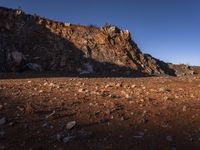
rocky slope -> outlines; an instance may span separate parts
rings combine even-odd
[[[75,25],[68,23],[57,22],[52,20],[40,17],[36,15],[29,15],[20,10],[9,9],[1,7],[0,10],[0,72],[12,72],[35,71],[43,72],[50,71],[60,71],[71,74],[83,74],[106,75],[141,75],[139,76],[148,75],[176,75],[176,71],[173,66],[154,58],[149,55],[144,55],[133,41],[128,30],[120,30],[118,27],[107,25],[103,27],[87,26]]]

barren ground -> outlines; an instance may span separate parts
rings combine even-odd
[[[129,78],[76,78],[66,77],[30,78],[12,79],[12,75],[7,79],[0,79],[0,149],[42,149],[57,149],[61,150],[68,149],[89,149],[93,150],[116,149],[153,150],[200,150],[200,76],[174,77]],[[75,121],[71,127],[67,127],[71,121]]]

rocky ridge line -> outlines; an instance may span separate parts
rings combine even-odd
[[[0,9],[0,72],[13,72],[36,71],[38,72],[55,71],[78,75],[82,74],[103,75],[126,75],[131,76],[137,75],[141,76],[154,75],[176,75],[176,70],[174,66],[154,58],[149,55],[143,54],[132,39],[129,30],[122,30],[115,26],[108,25],[101,27],[76,25],[68,23],[59,22],[41,17],[36,15],[29,15],[18,9],[10,9],[2,7]],[[191,74],[191,68],[187,67],[183,70],[181,70],[179,74]]]

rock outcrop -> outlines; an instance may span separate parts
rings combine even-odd
[[[102,27],[75,25],[74,24],[58,22],[35,15],[29,15],[18,9],[9,9],[1,7],[0,10],[0,72],[19,72],[28,71],[28,70],[41,72],[50,71],[57,71],[72,74],[83,74],[106,75],[159,75],[176,75],[176,70],[168,64],[158,60],[148,55],[144,55],[133,41],[128,30],[122,30],[115,26],[107,25]]]

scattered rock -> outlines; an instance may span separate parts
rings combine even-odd
[[[78,132],[76,136],[76,138],[81,139],[87,139],[92,137],[93,135],[93,133],[89,131],[82,130],[78,131]]]
[[[144,137],[144,132],[139,132],[138,135],[134,135],[133,138],[140,139]]]
[[[4,117],[0,119],[0,125],[4,125],[6,122],[6,118]]]
[[[46,124],[45,122],[42,126],[45,128],[48,128],[53,129],[54,127],[54,126],[46,122]]]
[[[76,136],[66,136],[68,137],[64,137],[63,140],[64,143],[67,143],[73,139],[75,139]]]
[[[39,90],[39,93],[43,93],[43,90]]]
[[[70,130],[76,126],[76,121],[71,121],[67,123],[66,128],[66,129]]]
[[[11,51],[11,55],[15,63],[18,65],[21,63],[24,57],[22,53],[17,51],[13,51],[12,53]]]
[[[56,112],[54,109],[53,112],[45,117],[47,119],[54,115]]]
[[[79,139],[79,140],[91,138],[93,135],[93,133],[88,131],[82,130],[78,130],[80,131],[76,131],[72,132],[70,131],[66,133],[62,133],[56,134],[56,140],[60,142],[67,143],[74,139],[75,141],[75,139]]]
[[[31,103],[27,103],[25,107],[25,112],[26,114],[30,114],[34,113],[35,109],[33,107]]]
[[[132,99],[132,96],[128,95],[130,94],[125,94],[125,98],[128,99]]]
[[[101,118],[99,122],[103,124],[104,123],[110,122],[109,121],[109,119],[103,118],[102,120]]]
[[[60,133],[56,134],[56,140],[60,142],[62,141],[65,135],[63,134],[65,133]]]
[[[104,91],[99,94],[103,97],[106,97],[110,95],[111,94],[107,91]]]
[[[169,92],[170,90],[168,88],[162,87],[160,89],[159,87],[159,92],[164,92],[162,93],[166,92]]]
[[[166,136],[166,140],[170,142],[174,141],[173,140],[173,137],[171,136]]]
[[[111,84],[107,84],[106,86],[105,84],[105,88],[108,88],[113,86]]]
[[[136,87],[136,85],[132,85],[131,87],[132,89]]]
[[[82,93],[86,91],[86,90],[81,88],[81,89],[78,90],[79,93]]]
[[[0,136],[1,138],[4,137],[5,133],[5,131],[0,131]]]
[[[41,65],[32,63],[28,63],[27,66],[30,70],[37,71],[38,72],[42,72],[43,69],[42,69]]]
[[[184,113],[185,112],[187,111],[187,106],[184,105],[182,109]]]
[[[120,83],[118,83],[114,86],[118,87],[122,87],[122,84]]]

